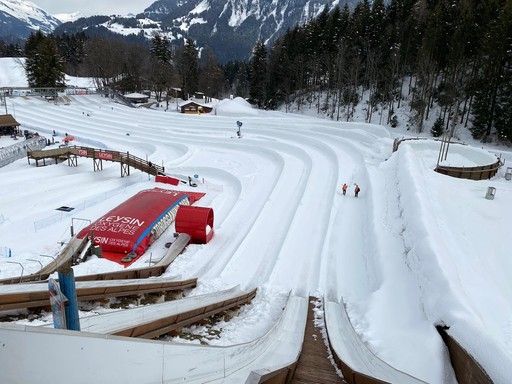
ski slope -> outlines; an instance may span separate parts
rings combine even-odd
[[[209,293],[238,286],[245,290],[258,288],[257,298],[235,319],[223,325],[222,334],[210,344],[229,345],[250,341],[268,332],[283,310],[288,294],[346,301],[351,320],[362,340],[383,360],[400,370],[431,383],[455,383],[444,345],[434,326],[446,323],[498,384],[512,377],[512,289],[510,251],[506,236],[512,224],[512,183],[503,180],[504,168],[492,182],[454,179],[434,173],[439,144],[423,141],[402,143],[398,152],[392,153],[393,134],[381,126],[358,123],[343,123],[290,114],[254,110],[240,99],[219,102],[214,115],[184,115],[171,111],[127,108],[96,95],[72,96],[69,105],[49,103],[39,98],[12,98],[17,120],[26,128],[49,138],[54,129],[61,140],[66,133],[75,137],[75,144],[126,152],[164,166],[168,174],[198,176],[198,190],[207,194],[197,204],[215,209],[215,236],[208,245],[192,245],[172,263],[167,275],[198,278],[198,286],[190,295]],[[121,178],[118,164],[104,162],[102,172],[94,172],[91,160],[79,158],[77,168],[64,163],[37,167],[22,159],[0,169],[0,249],[12,249],[10,260],[0,254],[0,278],[19,274],[20,266],[6,261],[21,262],[25,273],[37,272],[40,262],[46,265],[68,237],[72,217],[92,221],[139,191],[155,186],[154,179],[135,171],[128,177]],[[462,163],[492,163],[495,156],[482,149],[462,147],[452,151]],[[121,269],[120,265],[99,259],[75,267],[75,274]],[[164,238],[149,248],[153,258],[163,251]],[[494,202],[484,198],[488,184],[498,189]],[[243,139],[234,138],[237,120],[243,121]],[[71,213],[56,213],[59,206],[75,207]],[[147,266],[148,254],[130,267]],[[363,189],[356,200],[353,193],[354,182]],[[341,184],[349,184],[348,196],[341,196]],[[1,138],[1,146],[8,145],[9,138]],[[37,321],[51,322],[49,317]]]

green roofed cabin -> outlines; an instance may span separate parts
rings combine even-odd
[[[14,118],[11,114],[7,114],[3,115],[0,115],[0,135],[9,135],[18,134],[19,132],[19,127],[20,125]]]

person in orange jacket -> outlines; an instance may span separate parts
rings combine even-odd
[[[342,187],[342,191],[343,195],[346,195],[347,188],[348,188],[346,183],[344,183]]]
[[[358,193],[360,192],[360,188],[357,183],[355,186],[354,193],[355,191],[355,197],[358,197]]]

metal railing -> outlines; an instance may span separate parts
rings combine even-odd
[[[47,139],[42,136],[36,136],[29,139],[20,139],[20,142],[0,149],[0,167],[2,167],[26,156],[28,151],[36,150],[40,150],[47,145]]]

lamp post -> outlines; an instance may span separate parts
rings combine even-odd
[[[3,89],[4,102],[5,108],[5,113],[6,115],[8,114],[7,105],[6,94],[6,90],[4,87]]]

